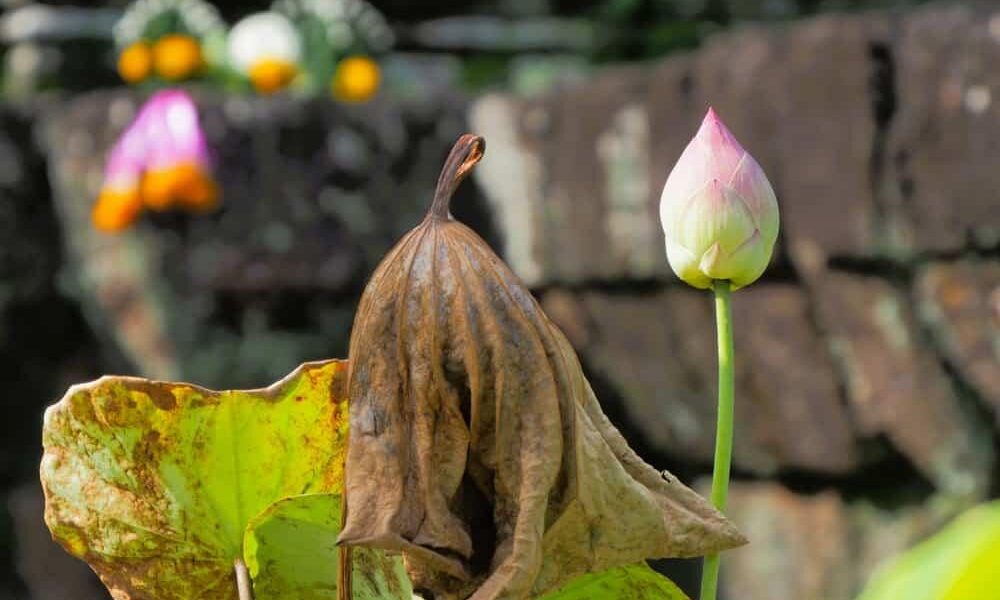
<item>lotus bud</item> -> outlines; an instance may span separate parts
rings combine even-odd
[[[636,455],[604,414],[566,337],[546,316],[527,288],[476,233],[453,218],[448,207],[454,191],[485,152],[484,139],[466,134],[459,139],[446,162],[428,216],[392,249],[374,272],[360,300],[350,340],[348,384],[350,423],[345,479],[346,518],[338,543],[402,552],[416,592],[431,591],[434,597],[485,600],[538,597],[584,573],[635,563],[646,558],[711,554],[746,542],[742,535],[711,505],[672,476],[658,472]]]
[[[687,146],[668,177],[661,196],[660,212],[666,240],[666,250],[670,265],[679,278],[696,288],[710,288],[715,280],[728,280],[734,290],[746,286],[760,277],[770,260],[779,229],[778,205],[772,188],[759,164],[739,143],[713,110],[709,110],[696,135]]]

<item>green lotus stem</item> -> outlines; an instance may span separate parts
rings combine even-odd
[[[234,565],[239,600],[254,600],[251,579],[246,564],[241,558],[236,558]]]
[[[718,353],[718,409],[716,442],[711,497],[712,504],[721,512],[725,510],[727,499],[731,463],[734,411],[734,358],[731,304],[731,286],[728,280],[714,281]],[[705,557],[702,574],[701,593],[700,600],[715,600],[717,591],[720,556],[716,554]]]

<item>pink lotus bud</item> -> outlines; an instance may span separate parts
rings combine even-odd
[[[685,149],[668,177],[661,196],[660,213],[665,235],[668,260],[678,277],[696,288],[709,288],[714,280],[730,280],[733,290],[748,285],[760,277],[769,262],[779,229],[778,207],[774,193],[761,167],[742,147],[712,109],[709,110],[698,132]]]

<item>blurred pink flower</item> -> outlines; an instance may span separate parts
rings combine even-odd
[[[198,211],[214,208],[218,199],[218,187],[211,176],[211,165],[206,140],[200,125],[196,106],[188,93],[178,90],[164,90],[153,95],[143,106],[135,119],[122,134],[109,154],[102,191],[93,211],[93,221],[98,230],[113,231],[124,229],[136,219],[144,205],[155,210],[164,210],[175,205]]]
[[[670,266],[680,278],[694,287],[709,288],[714,280],[729,280],[734,290],[749,284],[762,274],[770,259],[779,229],[778,207],[774,193],[761,167],[743,148],[718,117],[714,110],[710,108],[695,136],[687,146],[668,177],[661,196],[660,212],[666,240],[666,248]]]

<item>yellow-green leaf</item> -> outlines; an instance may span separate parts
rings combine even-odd
[[[596,599],[621,600],[689,600],[687,596],[670,580],[654,571],[644,563],[611,569],[579,577],[557,591],[543,596],[542,600],[587,600]]]
[[[216,392],[188,384],[157,382],[127,377],[108,377],[74,387],[45,414],[41,476],[46,498],[46,521],[55,538],[72,554],[90,563],[117,599],[158,600],[235,600],[233,564],[242,554],[244,533],[249,521],[278,499],[308,493],[340,493],[347,429],[347,405],[342,390],[347,365],[342,361],[307,363],[280,382],[261,390]]]
[[[938,533],[886,565],[874,575],[858,600],[997,600],[1000,596],[1000,502],[992,502],[967,511]]]
[[[339,568],[336,539],[341,527],[341,504],[339,494],[311,494],[281,500],[268,508],[248,524],[244,554],[253,580],[256,600],[336,600]],[[389,556],[380,551],[359,547],[352,549],[352,600],[370,600],[411,599],[412,588],[400,557]]]

